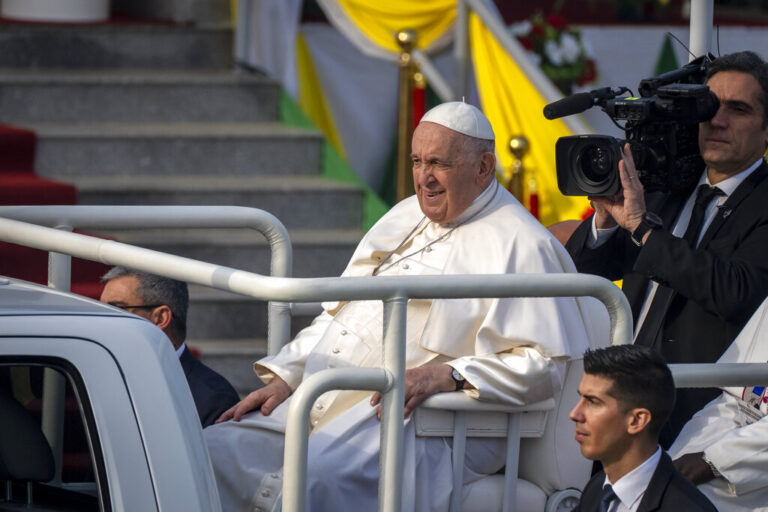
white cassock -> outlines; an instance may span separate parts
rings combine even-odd
[[[687,453],[703,452],[723,476],[698,486],[719,510],[729,512],[768,511],[768,397],[765,386],[752,386],[744,388],[725,388],[723,393],[708,404],[688,421],[668,452],[673,460]],[[743,362],[768,363],[768,299],[757,310],[744,328],[718,362],[729,363]]]
[[[464,392],[479,400],[521,405],[549,398],[560,388],[565,361],[607,338],[593,326],[607,326],[605,309],[593,299],[553,298],[509,298],[501,299],[445,299],[409,301],[407,313],[406,368],[445,363],[457,369],[476,389]],[[575,267],[562,245],[522,207],[516,199],[494,181],[457,220],[443,226],[426,220],[414,195],[395,206],[367,233],[342,276],[392,275],[501,274],[575,272]],[[310,416],[312,431],[309,450],[308,501],[310,510],[376,510],[377,499],[379,424],[368,401],[371,392],[331,391],[318,398]],[[305,378],[325,368],[382,366],[382,301],[357,301],[346,303],[324,303],[324,312],[276,355],[262,359],[253,366],[261,379],[268,383],[276,373],[294,390]],[[255,411],[238,423],[228,422],[205,429],[224,510],[270,510],[281,487],[282,443],[288,401],[284,402],[268,418]],[[416,438],[410,418],[406,420],[403,511],[445,510],[451,494],[450,440],[439,438]],[[475,439],[468,442],[465,478],[468,482],[498,470],[503,464],[504,441]]]

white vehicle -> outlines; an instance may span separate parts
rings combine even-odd
[[[7,481],[0,500],[0,510],[106,510],[149,511],[157,510],[220,511],[212,470],[191,394],[175,353],[162,332],[149,322],[113,307],[49,288],[4,278],[0,282],[0,480]]]

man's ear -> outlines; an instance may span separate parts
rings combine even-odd
[[[495,177],[495,169],[496,159],[494,154],[490,152],[484,152],[480,158],[480,168],[478,174],[478,185],[487,185],[490,181],[490,179]]]
[[[162,330],[164,330],[170,325],[172,317],[172,313],[170,309],[167,305],[161,305],[156,308],[152,311],[151,318],[152,323]]]
[[[627,432],[631,435],[637,435],[647,428],[650,423],[652,416],[649,410],[645,408],[636,408],[629,411],[628,415]]]

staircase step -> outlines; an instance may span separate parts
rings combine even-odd
[[[4,205],[55,204],[75,204],[77,196],[77,191],[72,185],[41,178],[30,172],[0,172],[0,204]]]
[[[252,364],[266,355],[266,339],[190,339],[185,343],[199,351],[199,356],[201,361],[225,377],[240,395],[244,396],[263,385],[254,372]]]
[[[67,180],[78,188],[79,205],[218,205],[255,207],[270,212],[288,227],[327,229],[332,228],[354,228],[361,225],[360,214],[363,196],[361,189],[346,182],[334,181],[316,176],[263,176],[249,177],[183,176],[173,177],[155,176],[135,177],[74,177]]]
[[[120,121],[130,122],[145,121],[190,122],[227,120],[231,122],[278,121],[279,84],[262,76],[224,71],[158,71],[96,70],[78,71],[66,70],[24,71],[0,69],[0,109],[4,122],[18,123],[33,122],[99,122]]]
[[[190,338],[216,339],[220,340],[258,337],[267,338],[267,303],[253,298],[220,290],[190,284],[190,308],[188,316],[188,334]],[[294,335],[311,323],[312,319],[320,313],[319,304],[305,305],[301,304],[296,307],[292,315],[291,332]]]
[[[165,70],[170,69],[218,69],[231,67],[233,63],[233,32],[229,26],[216,26],[115,24],[95,25],[62,24],[0,24],[0,68],[145,68]]]
[[[260,233],[254,231],[229,229],[179,229],[175,230],[157,229],[146,229],[142,230],[131,230],[109,231],[105,233],[120,242],[227,266],[265,275],[269,274],[270,251],[268,243]],[[320,277],[339,276],[344,269],[362,235],[362,230],[356,229],[301,229],[289,231],[293,252],[293,276],[298,277]]]
[[[38,137],[36,168],[38,175],[60,179],[80,175],[119,176],[184,174],[233,175],[275,174],[285,175],[309,173],[320,168],[322,138],[318,132],[274,123],[226,123],[25,123],[25,127],[35,131]]]

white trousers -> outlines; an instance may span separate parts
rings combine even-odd
[[[378,504],[380,425],[367,399],[358,403],[313,434],[309,440],[307,502],[309,511],[377,510]],[[282,489],[282,469],[284,438],[282,428],[288,403],[282,404],[267,418],[257,412],[249,414],[237,423],[231,421],[206,428],[204,432],[214,469],[223,511],[271,511]],[[447,511],[452,489],[451,443],[449,439],[433,437],[428,438],[416,437],[412,422],[405,420],[402,512]],[[463,483],[468,484],[500,469],[504,463],[506,439],[468,439]]]

